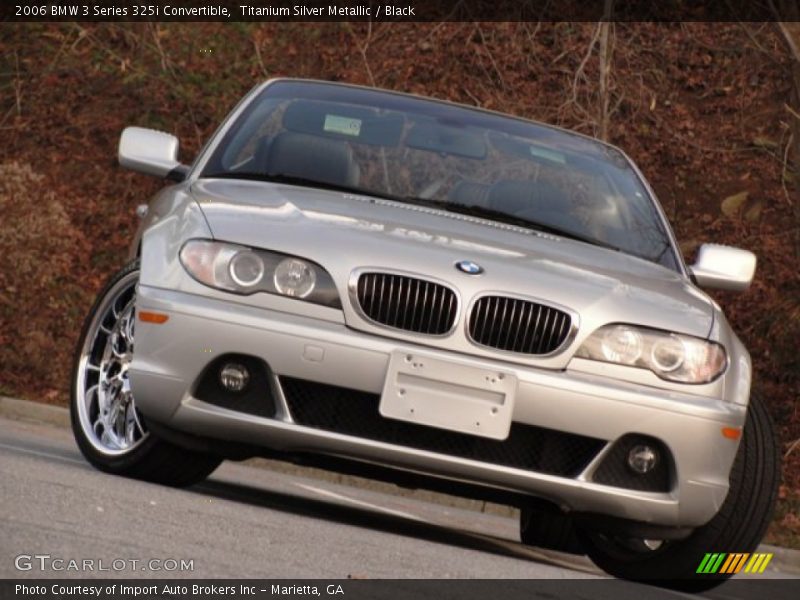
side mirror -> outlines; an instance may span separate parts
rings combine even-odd
[[[175,136],[162,132],[150,129],[138,127],[128,127],[123,130],[118,147],[118,159],[121,166],[139,172],[165,178],[178,182],[183,181],[188,173],[189,169],[186,165],[179,163],[177,159],[179,142]]]
[[[715,244],[703,244],[699,249],[696,263],[689,268],[698,286],[714,289],[734,291],[742,291],[747,289],[751,283],[754,276],[756,265],[756,257],[752,252],[732,247]]]

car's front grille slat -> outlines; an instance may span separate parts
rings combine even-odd
[[[509,302],[511,305],[510,311],[507,320],[510,326],[505,328],[503,342],[504,347],[509,347],[509,339],[512,333],[516,331],[513,325],[516,313],[518,309],[518,303],[514,302]]]
[[[426,280],[393,273],[367,272],[360,274],[356,286],[356,300],[361,311],[367,319],[376,323],[400,330],[432,335],[444,335],[452,329],[455,323],[458,305],[458,300],[454,291],[443,285]]]
[[[454,294],[450,294],[447,301],[448,305],[447,312],[448,315],[455,315],[456,311],[455,312],[455,307],[456,299]],[[444,312],[441,317],[444,318]]]
[[[544,320],[542,328],[539,332],[539,338],[538,343],[536,347],[536,353],[538,354],[542,353],[542,348],[546,347],[544,343],[547,335],[551,328],[550,320],[552,315],[550,310],[546,310],[544,316]]]
[[[394,292],[395,288],[394,283],[394,279],[389,278],[389,287],[387,299],[387,312],[386,323],[390,325],[394,326],[394,317],[396,313],[394,309]]]
[[[412,328],[421,326],[421,315],[419,310],[420,302],[420,297],[423,288],[426,284],[426,282],[418,281],[415,292],[414,307],[414,316],[412,319],[411,324]]]
[[[490,328],[491,334],[489,338],[491,345],[495,346],[499,345],[499,329],[492,326],[495,323],[499,322],[502,314],[502,299],[497,299],[493,302],[492,315],[492,319],[490,322]]]
[[[432,327],[433,315],[433,311],[429,311],[422,315],[424,326],[421,326],[420,331],[426,333],[430,333]],[[431,286],[430,294],[431,292],[430,304],[425,304],[428,306],[435,306],[437,298],[437,289],[435,286]]]
[[[372,300],[370,304],[370,311],[377,307],[379,295],[375,293],[375,289],[378,284],[378,279],[376,276],[372,281],[372,294],[371,298]],[[383,279],[381,279],[381,290],[383,290]]]
[[[558,349],[566,340],[572,328],[572,318],[568,313],[550,306],[527,300],[505,296],[486,295],[480,298],[473,305],[470,316],[468,334],[473,341],[479,345],[522,354],[535,355],[548,354]]]
[[[530,313],[532,311],[527,311],[523,309],[518,311],[517,320],[515,324],[514,339],[513,337],[512,347],[517,347],[519,339],[520,333],[523,332],[524,337],[524,331],[522,327],[522,324],[526,313]]]

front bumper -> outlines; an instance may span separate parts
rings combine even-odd
[[[328,321],[140,285],[137,299],[138,309],[169,313],[169,320],[161,325],[136,321],[136,352],[130,373],[138,407],[146,417],[174,429],[201,436],[260,446],[283,452],[308,452],[339,456],[541,497],[571,511],[596,513],[665,526],[699,527],[716,514],[727,494],[729,473],[738,444],[721,436],[721,427],[740,427],[744,421],[746,406],[639,385],[574,371],[550,371],[475,358],[354,331],[341,322]],[[399,350],[491,369],[500,367],[515,374],[519,381],[513,415],[514,422],[608,441],[604,449],[575,477],[557,476],[298,425],[282,401],[275,418],[264,418],[200,401],[191,394],[203,370],[214,358],[231,352],[262,358],[276,375],[377,394],[382,391],[391,353]],[[674,462],[673,487],[668,493],[645,492],[594,483],[590,477],[616,440],[630,432],[657,438],[670,450]]]

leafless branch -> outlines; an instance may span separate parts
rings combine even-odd
[[[781,176],[781,182],[785,197],[788,204],[793,206],[793,203],[786,183],[787,179],[788,160],[790,149],[791,149],[794,137],[794,133],[790,131],[789,137],[786,143],[783,158],[783,164]]]
[[[464,3],[464,0],[458,0],[453,7],[446,17],[445,17],[438,23],[433,27],[426,37],[424,41],[429,41],[433,37],[434,37],[445,24],[449,22],[452,17],[461,9]]]
[[[601,34],[602,23],[598,23],[588,46],[586,53],[576,69],[572,83],[572,95],[570,101],[576,104],[578,94],[579,82],[581,78],[585,78],[585,69],[594,51],[596,45]]]
[[[784,460],[788,458],[794,450],[800,447],[800,438],[799,438],[790,443],[790,444],[788,449],[784,455]]]
[[[739,27],[743,30],[750,40],[755,48],[772,62],[775,64],[780,64],[779,60],[775,59],[774,53],[769,51],[762,46],[757,39],[746,23],[738,22]]]
[[[155,47],[159,55],[161,61],[162,71],[172,73],[171,65],[161,43],[161,28],[159,23],[150,23],[150,28]]]
[[[17,113],[20,117],[22,113],[22,89],[23,81],[20,75],[19,57],[18,52],[14,49],[15,71],[15,77],[13,82],[15,95],[15,102]]]
[[[498,79],[504,91],[508,89],[504,78],[500,69],[488,44],[480,23],[475,23],[475,27],[481,38],[482,44],[489,58]]]
[[[469,89],[464,86],[461,88],[474,103],[477,107],[482,107],[482,103],[481,102],[476,96],[471,93]]]
[[[358,39],[353,28],[349,23],[347,24],[348,30],[361,56],[370,85],[375,86],[376,84],[368,59],[368,51],[372,36],[372,20],[367,21],[367,34],[363,42],[363,43]]]
[[[260,40],[257,40],[254,35],[252,40],[255,52],[257,62],[261,71],[263,77],[267,78],[269,77],[269,73],[264,64],[261,52],[260,45]]]

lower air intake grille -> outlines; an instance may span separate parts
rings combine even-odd
[[[287,377],[281,377],[280,381],[293,419],[297,424],[356,437],[499,465],[566,477],[576,477],[606,444],[601,440],[513,422],[508,439],[500,441],[384,418],[378,412],[379,395]]]
[[[470,315],[468,333],[472,340],[481,345],[506,351],[531,355],[549,354],[561,346],[569,335],[573,323],[570,315],[557,309],[530,301],[502,296],[483,296],[475,302]]]
[[[377,323],[402,330],[431,335],[442,335],[450,331],[454,324],[457,311],[457,301],[455,293],[447,287],[433,282],[397,274],[369,272],[360,274],[357,284],[357,300],[362,311],[367,318]]]

